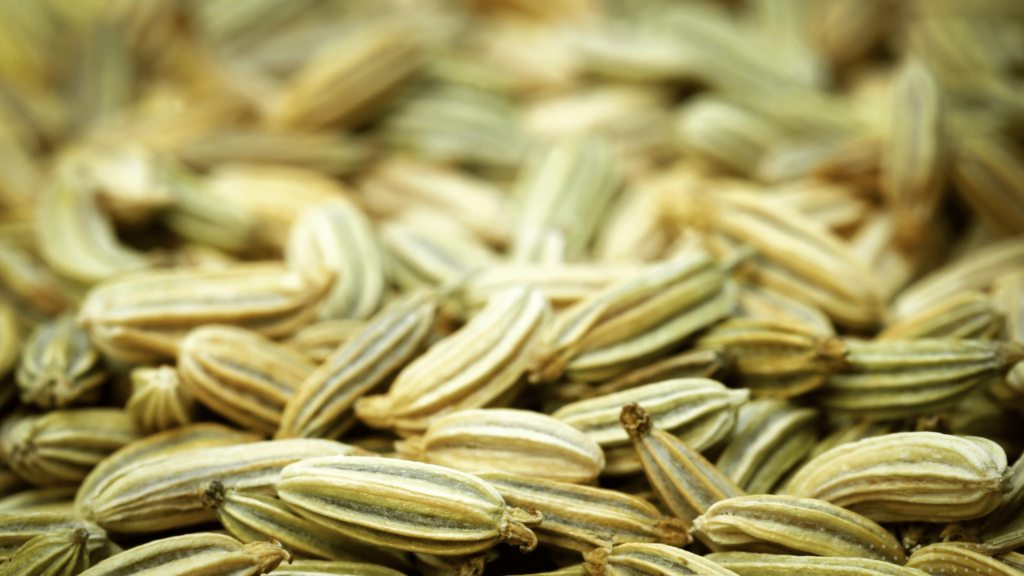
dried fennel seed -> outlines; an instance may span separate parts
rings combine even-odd
[[[372,562],[400,569],[408,568],[409,561],[404,552],[371,545],[336,534],[325,535],[318,525],[297,515],[276,497],[228,488],[218,481],[200,487],[197,497],[201,499],[204,506],[213,510],[218,520],[233,536],[246,543],[276,539],[289,552],[310,557],[344,561]]]
[[[308,459],[286,468],[276,486],[279,496],[300,515],[342,535],[378,545],[416,552],[447,555],[461,555],[485,550],[502,541],[517,545],[526,553],[537,546],[537,537],[528,527],[541,524],[542,514],[507,506],[499,493],[487,483],[473,476],[439,466],[377,457],[329,457]]]
[[[171,576],[202,573],[214,576],[257,576],[270,572],[280,564],[291,559],[291,555],[275,542],[255,542],[244,545],[230,536],[208,533],[197,533],[156,540],[111,557],[99,563],[82,573],[91,576],[114,576],[122,574],[164,574]]]
[[[991,440],[975,437],[960,437],[929,432],[906,432],[879,436],[837,446],[803,465],[788,485],[790,495],[821,499],[854,511],[876,521],[902,521],[951,522],[981,517],[995,509],[1010,486],[1007,480],[1010,473],[1003,450]]]
[[[147,533],[200,524],[212,520],[215,514],[203,507],[201,500],[195,496],[201,487],[214,480],[220,481],[227,487],[241,487],[248,490],[272,494],[282,469],[291,463],[320,456],[348,454],[367,454],[362,449],[332,441],[313,439],[291,439],[279,441],[197,448],[133,459],[117,470],[95,488],[92,497],[80,504],[82,515],[109,530],[130,533]]]
[[[362,397],[355,405],[356,416],[372,427],[392,429],[403,435],[422,432],[428,428],[432,420],[448,412],[507,404],[517,387],[522,384],[537,341],[548,322],[551,307],[541,292],[522,286],[517,286],[494,295],[483,310],[459,330],[436,344],[404,368],[396,377],[386,394]]]
[[[82,528],[76,529],[57,529],[31,539],[19,548],[3,566],[0,572],[6,575],[47,573],[56,576],[76,576],[89,567],[90,563],[86,546],[89,536],[88,531]]]
[[[21,360],[17,372],[17,380],[22,401],[45,410],[66,408],[76,404],[95,404],[100,400],[101,386],[108,377],[99,354],[84,331],[77,326],[72,316],[64,315],[54,321],[39,326],[30,336],[23,349]]]
[[[786,554],[796,552],[825,556],[855,557],[905,563],[906,557],[899,542],[881,526],[857,514],[820,500],[787,496],[752,495],[736,497],[721,501],[710,507],[706,513],[694,521],[694,531],[705,535],[722,549]]]
[[[1021,143],[1024,4],[1009,0],[767,0],[676,2],[669,0],[409,0],[0,1],[0,431],[0,576],[489,576],[679,576],[690,575],[1024,576],[1024,436],[1024,147]]]
[[[586,484],[595,481],[604,467],[605,457],[600,446],[584,433],[553,417],[528,411],[507,409],[481,409],[460,411],[434,421],[423,435],[397,442],[395,447],[399,455],[405,459],[435,464],[474,474],[490,472],[503,472],[565,482]]]
[[[543,523],[533,529],[542,544],[583,552],[587,552],[596,548],[631,542],[647,542],[683,546],[691,542],[684,523],[678,519],[661,515],[653,505],[639,498],[611,490],[503,473],[489,473],[477,475],[496,488],[509,505],[527,509],[535,509],[544,515]]]
[[[204,405],[233,422],[245,428],[269,434],[278,429],[284,407],[297,388],[314,370],[314,365],[300,354],[255,332],[235,327],[209,325],[192,330],[181,342],[178,357],[178,369],[183,387]]]

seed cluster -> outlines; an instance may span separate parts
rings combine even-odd
[[[0,576],[905,576],[1024,575],[1024,0],[0,0]]]

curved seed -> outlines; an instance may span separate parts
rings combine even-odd
[[[918,569],[933,575],[966,573],[965,574],[979,573],[996,576],[1021,576],[1024,572],[1019,568],[995,558],[980,545],[950,542],[934,544],[922,548],[914,552],[906,563],[907,567]]]
[[[396,443],[396,449],[403,458],[444,466],[472,474],[499,472],[573,483],[589,483],[595,480],[604,466],[604,455],[599,446],[582,432],[550,416],[526,410],[496,409],[482,409],[456,412],[433,422],[424,435]]]
[[[786,555],[738,552],[711,553],[704,558],[729,569],[740,576],[791,576],[795,574],[802,576],[925,576],[928,574],[918,569],[877,560],[859,558],[837,557],[796,556]]]
[[[790,482],[789,493],[794,496],[816,498],[849,509],[877,522],[900,521],[953,522],[980,517],[995,509],[1009,486],[1006,480],[1009,474],[1003,449],[991,441],[975,437],[960,437],[928,432],[909,432],[890,434],[841,445],[826,452],[803,466]]]
[[[429,292],[415,292],[388,306],[364,328],[352,336],[344,345],[339,347],[311,374],[298,387],[285,406],[276,438],[299,437],[338,437],[354,422],[350,410],[356,400],[376,387],[408,363],[419,350],[434,322],[436,303],[434,295]]]
[[[186,269],[167,271],[151,271],[115,278],[90,290],[82,304],[77,320],[91,333],[94,343],[103,351],[127,363],[142,363],[156,358],[177,356],[182,338],[193,328],[207,324],[228,324],[250,329],[272,338],[286,336],[310,321],[331,285],[331,274],[322,267],[291,272],[280,263],[235,264],[219,269]]]
[[[36,536],[24,544],[0,569],[0,576],[76,576],[88,568],[90,563],[87,542],[89,538],[89,532],[81,527],[76,529],[58,529]]]
[[[4,561],[12,557],[22,545],[36,537],[57,531],[68,530],[84,530],[86,534],[85,543],[87,554],[97,552],[108,543],[107,533],[98,526],[69,513],[45,512],[15,512],[0,514],[0,561]]]
[[[655,506],[640,498],[612,490],[507,474],[490,473],[477,475],[498,490],[507,504],[525,509],[538,510],[545,519],[534,531],[541,543],[584,553],[597,548],[632,542],[662,543],[682,547],[691,541],[683,521],[661,515]]]
[[[186,425],[196,420],[196,398],[183,386],[177,370],[170,366],[162,366],[157,368],[141,367],[134,368],[130,373],[132,385],[132,394],[126,405],[126,409],[136,429],[145,434],[149,434]]]
[[[536,343],[550,316],[550,305],[539,291],[520,286],[495,295],[484,309],[459,330],[436,344],[400,372],[386,394],[362,398],[356,404],[356,415],[372,427],[396,429],[401,434],[418,433],[426,429],[432,419],[446,413],[494,405],[515,391],[514,387],[522,381]]]
[[[38,326],[25,342],[17,372],[17,381],[21,399],[25,403],[34,405],[44,410],[61,409],[76,404],[94,404],[99,400],[102,384],[107,380],[107,373],[96,348],[92,345],[86,332],[79,328],[72,315],[64,315],[57,319]]]
[[[891,324],[876,336],[876,340],[884,340],[893,341],[913,339],[935,338],[982,339],[996,338],[1003,329],[1004,316],[992,297],[979,291],[967,291],[943,300],[928,308]]]
[[[261,494],[242,492],[235,489],[225,489],[221,482],[214,481],[200,489],[199,497],[205,507],[212,509],[223,526],[234,536],[243,542],[265,541],[271,539],[278,540],[287,551],[311,557],[333,560],[381,564],[397,569],[407,569],[412,566],[405,553],[371,545],[336,534],[325,535],[320,526],[295,514],[285,503],[274,497]]]
[[[285,258],[288,266],[297,271],[321,268],[331,271],[336,279],[318,310],[317,319],[322,320],[339,318],[350,319],[367,319],[375,313],[384,295],[384,264],[371,223],[357,207],[342,198],[310,208],[291,225]]]
[[[516,225],[510,249],[511,259],[516,262],[541,262],[553,232],[561,235],[566,260],[579,260],[583,256],[621,185],[621,175],[610,150],[603,140],[592,137],[577,137],[564,140],[528,161],[517,178],[513,195],[520,203]]]
[[[730,498],[744,496],[744,491],[699,453],[675,436],[654,427],[648,411],[633,402],[623,407],[620,416],[620,424],[629,435],[640,457],[645,474],[658,499],[688,528],[692,528],[694,519],[706,512],[714,503]],[[694,534],[713,549],[718,547],[702,534]]]
[[[91,503],[102,489],[125,468],[148,458],[201,448],[208,448],[254,442],[260,439],[258,435],[238,431],[222,425],[213,423],[197,423],[154,434],[130,443],[110,455],[99,463],[82,482],[75,497],[75,510],[82,518],[91,519]]]
[[[696,331],[709,325],[731,312],[736,303],[737,286],[725,278],[723,271],[709,255],[702,251],[690,251],[668,262],[652,265],[561,312],[540,342],[539,362],[531,372],[531,381],[553,381],[563,374],[571,379],[588,380],[606,380],[634,367],[641,360],[663,352]]]
[[[552,416],[581,430],[604,448],[628,445],[630,436],[619,426],[619,416],[623,405],[633,403],[639,404],[647,410],[656,427],[674,434],[698,451],[706,449],[727,436],[735,425],[737,412],[750,393],[745,390],[732,390],[713,380],[696,378],[672,380],[643,386],[604,396],[580,401],[567,405],[555,412]]]
[[[538,539],[528,527],[540,524],[541,514],[507,506],[498,492],[485,482],[475,477],[440,466],[375,457],[330,457],[312,459],[289,466],[283,471],[276,488],[281,498],[299,514],[333,531],[377,545],[415,552],[445,555],[462,555],[486,550],[503,541],[518,546],[525,552],[533,550]]]
[[[828,374],[842,366],[847,352],[845,343],[837,337],[829,335],[822,336],[816,326],[800,322],[760,319],[734,318],[718,324],[696,343],[699,348],[723,348],[730,358],[733,378],[738,386],[748,388],[754,396],[788,397],[798,395],[817,388],[825,383]]]
[[[277,430],[284,407],[296,389],[314,371],[315,366],[300,354],[255,332],[229,326],[204,326],[193,330],[181,341],[178,359],[178,370],[185,388],[207,407],[235,423],[252,430],[269,434]]]
[[[53,411],[39,416],[28,416],[19,420],[3,433],[0,444],[8,465],[21,477],[34,484],[48,486],[64,483],[76,483],[82,481],[93,467],[110,454],[139,437],[126,411],[112,408],[90,408],[86,409]]]
[[[821,405],[828,410],[878,419],[907,417],[934,413],[954,405],[970,392],[995,382],[1017,362],[1024,359],[1024,344],[982,340],[925,339],[896,341],[864,341],[848,340],[847,367],[830,375],[820,394]]]
[[[820,500],[787,496],[752,495],[736,497],[721,501],[710,507],[705,514],[693,521],[695,530],[726,550],[788,554],[804,553],[822,556],[858,557],[905,564],[906,557],[899,542],[881,526],[855,513]]]
[[[901,292],[890,307],[890,313],[893,318],[899,320],[921,312],[956,294],[969,290],[985,290],[991,287],[993,282],[1008,271],[1024,267],[1024,238],[1014,237],[992,243],[971,252],[967,256],[956,259],[935,271],[925,276]]]
[[[83,573],[89,576],[186,576],[200,574],[208,576],[257,576],[271,572],[282,562],[291,559],[291,555],[274,542],[255,542],[243,545],[232,537],[211,533],[197,533],[154,541],[118,554],[99,563]]]
[[[101,209],[97,191],[98,185],[89,174],[90,170],[82,162],[86,157],[77,150],[59,158],[48,184],[42,187],[38,203],[40,212],[37,218],[37,237],[42,257],[52,269],[62,275],[89,286],[124,273],[146,268],[148,264],[144,254],[123,244],[118,240],[110,216]]]
[[[309,439],[286,440],[194,449],[140,459],[116,471],[101,486],[95,487],[92,499],[79,501],[85,516],[108,530],[128,533],[151,532],[199,524],[214,520],[213,512],[203,508],[202,503],[196,496],[199,489],[213,480],[219,480],[225,487],[271,494],[282,469],[290,464],[304,459],[330,455],[365,454],[363,450],[333,441]]]
[[[734,192],[719,197],[717,206],[706,207],[714,214],[715,235],[708,239],[713,252],[721,256],[731,253],[735,246],[748,244],[757,250],[757,256],[744,266],[749,272],[752,281],[818,307],[838,323],[857,328],[871,328],[881,314],[881,298],[873,272],[860,262],[847,243],[809,216],[778,204],[758,193]],[[703,202],[698,201],[686,210],[693,211]]]
[[[702,557],[675,547],[662,544],[624,544],[608,548],[597,548],[584,555],[584,568],[589,576],[681,576],[685,575],[702,576],[734,576],[734,573]]]
[[[799,408],[784,401],[766,399],[752,402],[740,408],[737,425],[732,438],[716,462],[716,466],[746,492],[753,494],[767,494],[784,475],[806,457],[817,441],[815,422],[818,416],[815,409]]]

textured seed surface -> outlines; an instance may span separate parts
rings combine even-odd
[[[280,564],[291,559],[290,555],[275,542],[255,542],[244,545],[230,536],[208,533],[197,533],[156,540],[116,555],[95,565],[83,573],[92,576],[111,576],[127,574],[141,574],[167,576],[184,576],[190,574],[209,574],[213,576],[258,576],[272,571]]]
[[[45,410],[66,408],[75,404],[95,404],[99,399],[102,385],[107,378],[107,374],[98,352],[89,340],[88,335],[77,326],[73,317],[67,314],[52,322],[39,326],[30,336],[23,350],[17,373],[17,381],[22,401]]]
[[[799,552],[823,556],[857,557],[894,562],[900,564],[906,563],[906,557],[899,542],[881,526],[857,514],[820,500],[787,496],[753,495],[736,497],[721,501],[710,507],[706,513],[694,521],[694,529],[724,548],[753,552],[786,553]]]
[[[397,444],[396,449],[404,458],[439,465],[474,474],[490,472],[501,472],[573,483],[589,483],[594,481],[604,468],[605,457],[599,445],[584,433],[553,417],[524,410],[500,409],[463,410],[444,417],[432,423],[423,436],[411,438]]]
[[[257,493],[243,492],[232,488],[226,489],[220,481],[214,481],[200,488],[198,495],[204,506],[213,510],[218,520],[231,535],[246,543],[264,541],[272,538],[280,542],[285,549],[294,554],[337,561],[369,562],[391,566],[398,569],[408,568],[409,560],[403,552],[373,546],[335,534],[324,534],[320,526],[295,514],[285,503],[275,497]]]
[[[151,532],[199,524],[213,519],[213,512],[203,508],[201,500],[195,496],[201,487],[214,480],[220,481],[224,486],[272,494],[282,468],[302,459],[331,455],[366,454],[363,450],[333,441],[310,439],[292,439],[286,441],[264,442],[176,451],[170,454],[140,458],[115,471],[96,489],[91,499],[80,503],[84,514],[106,529],[122,532]]]
[[[662,544],[623,544],[608,548],[598,548],[585,555],[584,567],[589,576],[625,576],[629,574],[662,575],[729,576],[732,572],[700,556],[675,547]]]
[[[478,478],[440,466],[373,457],[333,457],[312,459],[287,467],[276,486],[280,497],[299,514],[333,531],[379,545],[417,552],[448,555],[466,554],[487,549],[502,541],[517,545],[524,551],[533,550],[538,540],[528,527],[541,523],[542,514],[508,506],[494,488]]]
[[[1005,453],[997,444],[983,438],[959,437],[928,432],[910,432],[884,435],[842,445],[825,452],[803,466],[789,485],[789,493],[795,496],[817,498],[846,508],[879,522],[898,521],[951,522],[981,517],[995,509],[1009,487]]]
[[[671,380],[647,385],[570,404],[556,411],[552,416],[581,430],[603,447],[612,447],[628,444],[630,438],[618,423],[621,406],[636,402],[647,410],[656,427],[674,433],[699,451],[708,447],[727,436],[735,424],[738,409],[748,398],[749,392],[745,390],[731,390],[715,380],[695,378]]]
[[[910,566],[900,566],[891,562],[859,558],[837,557],[793,556],[789,555],[737,552],[710,553],[706,558],[741,576],[782,576],[796,574],[811,576],[825,576],[829,574],[875,576],[925,576],[926,572]]]
[[[534,509],[543,514],[544,519],[540,526],[533,529],[541,543],[586,553],[594,548],[634,542],[662,543],[680,547],[690,543],[685,524],[678,519],[664,516],[651,504],[639,498],[616,491],[589,486],[580,486],[544,479],[493,473],[477,475],[495,487],[509,505],[525,509]]]
[[[434,320],[436,304],[431,294],[426,292],[416,292],[388,307],[343,345],[339,346],[322,364],[302,381],[286,403],[276,437],[331,437],[340,434],[353,424],[351,409],[356,400],[379,385],[409,362],[422,344]]]
[[[400,433],[422,432],[430,425],[431,420],[447,412],[484,407],[500,403],[514,387],[521,384],[534,352],[534,346],[547,323],[551,306],[539,291],[519,286],[494,295],[486,307],[459,330],[436,344],[402,370],[384,395],[363,397],[356,405],[356,415],[372,427],[391,428]]]
[[[298,386],[314,371],[314,365],[301,355],[252,331],[226,326],[204,326],[191,331],[181,342],[178,358],[178,368],[184,387],[207,407],[242,427],[269,434],[277,430],[283,409]]]
[[[88,408],[73,410],[56,410],[37,416],[28,416],[18,420],[0,436],[0,446],[8,464],[21,478],[38,485],[50,485],[81,482],[90,471],[108,455],[139,437],[125,411],[112,408]]]

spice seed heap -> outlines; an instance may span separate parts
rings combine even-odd
[[[0,576],[827,576],[1024,576],[1024,0],[0,0]]]

